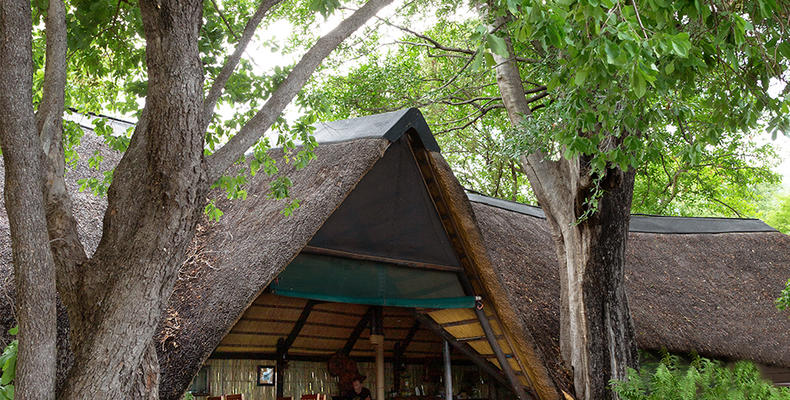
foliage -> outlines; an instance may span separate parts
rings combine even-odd
[[[657,366],[645,366],[639,372],[630,368],[627,381],[611,381],[612,389],[624,400],[654,400],[729,399],[733,400],[790,399],[790,389],[776,387],[762,378],[759,371],[753,363],[744,361],[738,362],[731,366],[727,366],[719,362],[696,356],[689,365],[684,365],[678,356],[665,355]]]
[[[786,114],[790,101],[787,97],[773,98],[767,94],[773,79],[785,79],[790,61],[790,44],[785,43],[785,21],[779,16],[787,14],[786,6],[769,1],[719,2],[686,2],[646,1],[638,9],[635,2],[558,0],[541,2],[508,1],[493,12],[513,16],[506,32],[517,48],[537,55],[546,54],[536,69],[552,94],[553,102],[530,118],[515,133],[522,154],[542,151],[548,158],[581,158],[592,176],[602,175],[613,165],[623,169],[661,162],[660,157],[678,143],[678,160],[685,165],[698,165],[709,148],[726,147],[725,137],[763,128],[787,132],[789,120]],[[594,201],[587,210],[595,210]]]
[[[782,310],[786,310],[790,309],[790,278],[786,283],[785,287],[782,291],[779,298],[776,300],[777,308]]]
[[[535,202],[517,156],[538,147],[554,157],[598,153],[606,134],[605,125],[644,129],[643,135],[615,139],[621,143],[593,157],[593,161],[635,167],[638,173],[634,191],[633,212],[654,214],[740,216],[759,216],[758,204],[764,200],[762,186],[778,184],[779,176],[770,171],[779,157],[770,145],[757,145],[750,133],[768,126],[756,116],[771,112],[785,100],[770,99],[764,104],[763,86],[753,94],[739,83],[740,78],[722,70],[707,53],[712,42],[730,50],[728,39],[703,38],[711,43],[695,42],[696,34],[688,38],[689,51],[681,38],[648,40],[618,31],[631,29],[622,24],[603,42],[591,31],[574,32],[563,22],[562,52],[548,44],[533,45],[538,33],[525,36],[531,21],[514,17],[507,34],[516,40],[519,55],[526,59],[520,65],[527,91],[534,91],[534,118],[518,132],[511,131],[499,97],[490,63],[475,62],[501,46],[481,33],[475,19],[456,21],[442,12],[443,2],[437,6],[441,20],[421,34],[406,33],[395,50],[372,51],[364,63],[342,76],[323,77],[310,89],[328,120],[410,107],[420,107],[463,186],[486,195],[520,201]],[[663,82],[640,97],[629,95],[630,72],[625,65],[608,64],[606,42],[611,60],[627,55],[633,61],[629,48],[648,53],[651,62],[672,63],[672,73],[652,71]],[[590,54],[573,66],[583,66],[587,74],[579,77],[559,74],[570,68],[565,51],[581,58],[568,42]],[[577,8],[587,9],[591,6],[567,1],[566,15],[572,7],[578,21],[588,21]],[[544,93],[540,82],[573,82]],[[447,49],[474,49],[475,55],[432,48],[435,41]],[[577,135],[578,131],[592,126],[599,131],[594,135]],[[724,94],[743,89],[737,99],[723,100]],[[713,84],[714,79],[729,79],[729,85]],[[709,60],[710,64],[700,65],[693,57]],[[629,14],[633,27],[639,29],[634,14]],[[650,16],[662,9],[651,5],[657,10],[642,10]],[[760,68],[747,66],[742,69],[760,73]],[[784,57],[777,69],[788,63]],[[764,44],[748,41],[758,48]],[[645,116],[637,122],[634,115]],[[589,49],[603,43],[603,48]]]
[[[790,234],[790,193],[786,193],[777,195],[774,203],[765,216],[765,220],[769,225],[786,234]]]
[[[14,396],[14,386],[12,383],[15,377],[18,348],[18,340],[14,338],[5,348],[0,356],[0,368],[2,368],[2,375],[0,375],[0,400],[13,400]],[[16,335],[18,332],[18,325],[9,330],[9,335]]]

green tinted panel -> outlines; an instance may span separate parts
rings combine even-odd
[[[294,259],[271,285],[273,292],[288,296],[349,303],[411,307],[456,308],[472,307],[475,299],[465,295],[455,272],[427,270],[405,267],[384,263],[318,255],[301,254]]]

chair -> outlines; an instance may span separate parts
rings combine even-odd
[[[226,398],[223,400],[244,400],[244,395],[242,394],[233,394],[229,395],[225,395],[224,397]]]
[[[225,400],[224,396],[211,396],[213,397],[208,397],[207,400]]]

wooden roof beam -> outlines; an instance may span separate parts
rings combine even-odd
[[[475,307],[475,312],[479,320],[489,344],[492,348],[498,361],[517,397],[521,400],[527,400],[529,398],[520,381],[514,372],[512,367],[507,359],[509,357],[502,350],[490,324],[488,317],[482,309]]]
[[[369,307],[366,313],[362,316],[352,332],[345,345],[341,352],[349,354],[354,347],[359,338],[364,330],[368,325],[371,319],[373,311],[373,307]]]
[[[412,326],[404,339],[396,344],[395,349],[395,359],[401,359],[407,348],[412,341],[416,333],[420,327],[420,321],[415,318],[415,322]]]
[[[469,359],[482,370],[493,378],[502,385],[509,388],[511,387],[510,383],[502,371],[488,361],[483,358],[470,346],[466,343],[459,342],[430,317],[422,314],[416,314],[416,317],[420,324],[450,343],[450,345],[459,351]]]
[[[445,271],[458,272],[463,271],[461,267],[457,266],[434,264],[422,262],[378,256],[357,253],[308,245],[303,248],[302,253],[321,255],[340,257],[358,260],[378,262],[419,269],[428,270]]]
[[[298,336],[308,319],[314,305],[318,303],[316,300],[308,300],[305,306],[291,331],[286,338],[278,340],[277,346],[279,354],[284,357]]]

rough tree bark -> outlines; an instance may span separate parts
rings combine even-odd
[[[0,85],[0,139],[6,165],[6,205],[10,219],[16,272],[20,330],[19,391],[30,390],[27,398],[54,399],[55,371],[55,283],[68,312],[74,363],[59,399],[113,398],[158,399],[158,362],[152,338],[170,295],[186,248],[194,234],[209,186],[270,127],[328,54],[391,0],[371,0],[314,44],[262,108],[228,144],[211,157],[204,157],[204,134],[220,94],[263,15],[280,0],[262,0],[237,46],[205,99],[203,93],[204,75],[197,48],[203,11],[201,0],[139,0],[145,36],[148,85],[146,104],[127,150],[116,169],[108,193],[108,207],[104,217],[102,238],[95,253],[88,257],[79,238],[72,203],[63,178],[65,161],[62,145],[62,119],[66,73],[65,9],[62,1],[52,0],[47,18],[47,57],[44,92],[37,116],[33,114],[32,95],[31,13],[29,1],[0,1]]]
[[[49,247],[43,201],[42,168],[43,156],[36,130],[32,99],[32,28],[30,2],[26,0],[0,1],[0,96],[0,139],[5,167],[5,182],[4,193],[10,228],[16,292],[16,315],[19,326],[18,362],[16,376],[16,399],[54,399],[56,368],[56,309],[55,268]]]
[[[575,395],[580,399],[610,399],[615,396],[607,384],[612,379],[625,379],[627,367],[638,368],[638,361],[633,327],[624,284],[624,263],[634,179],[634,170],[623,171],[617,167],[608,168],[601,182],[604,193],[598,204],[598,211],[589,218],[577,224],[593,185],[587,159],[582,158],[551,160],[537,151],[521,157],[521,163],[550,225],[559,263],[561,283],[561,350],[564,359],[573,370]],[[509,37],[506,42],[510,58],[494,55],[496,63],[496,78],[503,101],[512,125],[518,127],[531,113]]]

